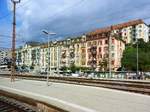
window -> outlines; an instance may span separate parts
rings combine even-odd
[[[105,55],[104,53],[104,58],[108,58],[109,55],[106,53]]]
[[[99,41],[99,45],[102,45],[102,41]]]
[[[91,42],[88,42],[88,46],[91,46]]]
[[[82,65],[85,65],[85,61],[82,61]]]
[[[88,59],[91,59],[91,55],[90,56],[89,54]]]
[[[112,44],[115,44],[115,39],[112,39]]]
[[[91,51],[89,47],[88,52],[90,52]]]
[[[94,40],[93,45],[97,45],[97,42],[95,41]]]
[[[101,47],[99,47],[99,52],[101,52]]]
[[[102,54],[99,54],[99,58],[102,58]]]
[[[115,53],[112,53],[112,57],[114,58],[115,57]]]
[[[140,28],[139,32],[141,33],[142,31]]]
[[[111,46],[111,50],[114,51],[114,46]]]
[[[108,44],[108,40],[105,40],[105,44]]]
[[[114,59],[111,63],[113,66],[115,63]]]
[[[139,28],[142,28],[142,25],[139,25]]]
[[[108,47],[104,47],[104,51],[108,51]]]
[[[82,49],[82,53],[85,53],[85,49]]]

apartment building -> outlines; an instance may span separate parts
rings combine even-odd
[[[68,67],[73,64],[77,66],[83,67],[81,66],[86,66],[86,62],[85,58],[86,56],[85,51],[86,43],[85,45],[86,41],[86,37],[84,36],[81,37],[68,39],[61,42],[62,43],[61,46],[61,66],[65,66]]]
[[[11,58],[11,49],[0,48],[0,65],[7,64],[7,60],[8,62]]]
[[[143,21],[139,19],[140,20],[136,20],[128,22],[125,23],[112,26],[114,31],[117,33],[121,33],[120,34],[123,40],[125,40],[126,43],[130,43],[136,40],[137,39],[142,39],[146,42],[150,41],[149,40],[149,29],[148,25],[143,22]]]
[[[35,43],[26,43],[25,45],[21,47],[16,50],[16,64],[19,66],[25,65],[28,66],[39,66],[40,62],[40,48],[39,44]]]
[[[102,33],[109,32],[113,32],[119,36],[124,40],[126,44],[134,42],[137,39],[142,39],[146,42],[150,41],[149,40],[149,27],[146,23],[145,24],[143,20],[140,19],[136,20],[135,20],[119,24],[110,26],[108,27],[98,29],[90,33],[93,34]]]
[[[90,33],[88,34],[86,39],[87,41],[87,66],[97,70],[97,71],[102,70],[108,70],[109,53],[109,45],[111,46],[111,65],[113,71],[117,70],[120,66],[121,68],[121,59],[123,54],[124,48],[125,50],[125,45],[124,41],[120,40],[113,36],[111,36],[111,44],[109,44],[109,41],[110,33],[105,30],[105,32]],[[106,63],[106,65],[102,65],[101,63]]]
[[[121,68],[121,60],[123,52],[125,48],[125,44],[131,43],[138,39],[142,38],[145,42],[149,42],[149,26],[145,24],[142,20],[133,20],[135,21],[131,21],[124,23],[116,25],[111,25],[113,26],[98,29],[81,36],[82,37],[71,38],[55,42],[49,42],[49,50],[48,47],[48,43],[42,44],[43,45],[35,44],[27,44],[22,47],[22,48],[17,50],[17,61],[18,65],[36,66],[40,68],[40,70],[46,71],[49,67],[50,64],[52,69],[52,70],[56,70],[62,67],[69,67],[73,64],[79,67],[89,67],[97,70],[108,70],[108,57],[111,56],[111,60],[112,70],[117,70],[120,66]],[[109,54],[109,48],[111,48],[111,54],[110,56]],[[109,38],[111,38],[110,40],[109,42]]]

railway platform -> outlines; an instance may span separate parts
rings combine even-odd
[[[2,77],[0,79],[0,90],[3,90],[8,92],[37,100],[48,104],[53,105],[70,112],[135,112],[150,112],[149,105],[150,100],[150,96],[122,91],[109,89],[104,88],[87,86],[70,84],[61,83],[49,82],[49,86],[46,85],[46,82],[42,81],[16,79],[14,83],[10,82],[10,79]]]

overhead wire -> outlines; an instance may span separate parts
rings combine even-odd
[[[11,15],[13,11],[9,11],[8,13],[3,16],[0,17],[0,21]],[[28,4],[30,1],[31,3],[31,0],[27,0],[24,4],[21,5],[16,8],[17,9],[21,8]]]
[[[104,19],[101,19],[101,20],[99,19],[98,20],[94,21],[94,23],[86,23],[90,25],[97,23],[97,22],[106,22],[111,20],[111,21],[115,19],[121,19],[121,18],[127,17],[127,16],[121,16],[121,17],[118,17],[118,18],[114,17],[114,19],[108,19],[106,17]],[[118,12],[120,12],[120,10],[119,11],[117,10],[116,12],[113,12],[105,16],[114,16],[115,14],[118,14]],[[60,14],[57,12],[57,13],[49,17],[54,17],[55,20],[57,18],[58,15],[57,14]],[[144,20],[146,20],[146,19],[150,19],[150,17],[144,17],[144,18],[140,18]],[[77,31],[76,32],[73,32],[75,34],[75,33],[82,33],[82,32],[85,33],[84,31],[80,31],[80,32]],[[137,6],[135,7],[136,9],[144,6],[143,5],[142,6],[140,5],[140,6]],[[63,14],[62,12],[68,9],[67,8],[59,12]],[[80,2],[83,2],[84,0],[81,0],[80,2],[78,2],[78,5]],[[127,7],[126,11],[131,9],[128,9]],[[51,21],[53,20],[52,18]],[[69,8],[71,8],[71,6]],[[133,7],[132,8],[133,9]],[[73,5],[72,5],[73,6]],[[129,17],[129,16],[128,16]]]

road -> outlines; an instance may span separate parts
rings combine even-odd
[[[28,80],[24,80],[18,79],[13,83],[10,82],[10,79],[4,78],[0,78],[0,89],[3,90],[19,94],[20,95],[28,96],[30,98],[37,99],[59,107],[70,111],[73,112],[150,112],[149,105],[150,107],[150,96],[143,95],[134,93],[130,93],[116,90],[107,89],[105,88],[91,87],[79,85],[66,84],[60,83],[53,83],[49,82],[50,86],[46,86],[46,82]]]

